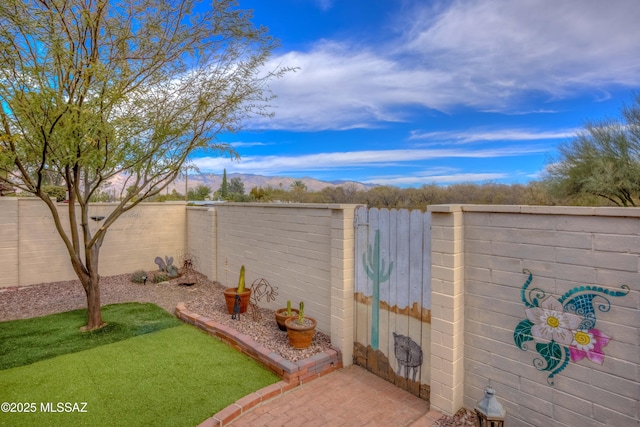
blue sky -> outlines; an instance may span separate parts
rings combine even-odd
[[[538,178],[560,142],[570,140],[586,121],[618,116],[622,104],[631,102],[633,92],[640,92],[640,4],[639,0],[481,0],[240,0],[240,8],[254,10],[254,21],[267,27],[281,43],[268,66],[297,66],[299,70],[271,83],[275,118],[252,118],[241,133],[220,136],[221,141],[232,144],[242,156],[240,161],[211,157],[193,159],[202,172],[249,173],[272,176],[309,177],[324,180],[353,180],[365,183],[413,187],[434,183],[444,185],[463,182],[527,183]]]

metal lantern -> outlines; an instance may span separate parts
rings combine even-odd
[[[495,391],[490,385],[485,388],[485,397],[479,402],[475,408],[476,416],[477,414],[478,422],[480,427],[504,427],[504,420],[506,412],[495,396]]]

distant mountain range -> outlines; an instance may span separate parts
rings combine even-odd
[[[319,191],[327,187],[352,187],[359,191],[367,190],[376,186],[353,181],[323,181],[307,177],[301,178],[297,178],[282,176],[275,177],[250,174],[244,174],[232,173],[227,175],[228,182],[233,178],[240,178],[244,185],[245,193],[248,194],[252,188],[257,187],[265,188],[270,187],[276,189],[290,190],[293,183],[297,181],[302,181],[305,185],[308,191]],[[200,185],[205,185],[215,192],[221,187],[223,174],[204,173],[202,174],[190,174],[188,178],[188,188],[192,189]],[[185,178],[177,179],[168,186],[166,192],[171,193],[174,189],[178,192],[184,194],[185,192]],[[117,176],[111,180],[109,185],[106,190],[119,192],[125,181],[125,176]]]

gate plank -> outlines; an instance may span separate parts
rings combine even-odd
[[[368,278],[362,260],[362,254],[366,254],[366,250],[369,243],[368,209],[365,207],[359,207],[356,212],[356,234],[355,287],[355,292],[364,297],[369,296],[368,287]],[[367,307],[364,303],[359,303],[356,299],[355,303],[356,307],[355,314],[355,341],[361,344],[365,347],[369,344],[368,334],[370,317],[368,312]]]
[[[378,349],[388,357],[390,356],[390,349],[394,348],[389,346],[389,331],[390,321],[388,308],[390,300],[390,281],[391,277],[387,280],[381,281],[380,286],[380,299],[379,334],[380,332]],[[390,255],[390,213],[388,209],[380,209],[379,214],[380,248],[380,254],[382,273],[386,274],[389,268],[394,269]]]
[[[408,210],[403,209],[398,211],[397,232],[397,248],[396,259],[397,263],[396,290],[395,294],[396,296],[395,304],[399,313],[409,305],[410,273],[410,215]],[[398,335],[409,336],[409,321],[408,316],[398,314],[396,316],[394,332]],[[400,368],[395,352],[392,357],[397,374]],[[407,385],[400,381],[400,384],[404,389]],[[400,378],[396,378],[397,383]]]

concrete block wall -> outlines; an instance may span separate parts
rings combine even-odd
[[[163,257],[168,256],[174,258],[174,264],[179,265],[180,259],[186,248],[186,223],[185,206],[183,202],[168,202],[164,203],[142,203],[120,217],[109,229],[101,250],[100,265],[100,274],[106,276],[127,273],[140,269],[153,270],[158,268],[154,261],[157,256]],[[97,204],[93,206],[96,215],[105,215],[114,208],[108,204]]]
[[[77,278],[70,264],[68,252],[56,229],[50,212],[46,205],[38,199],[26,198],[6,198],[0,198],[0,232],[3,236],[0,247],[5,256],[0,257],[0,269],[3,273],[0,283],[1,287],[22,286],[52,281],[73,280]],[[107,276],[129,273],[139,269],[152,270],[158,267],[153,263],[156,256],[173,256],[176,260],[185,249],[186,240],[185,236],[186,220],[184,204],[158,203],[145,203],[124,214],[109,229],[101,250],[99,269],[100,275]],[[92,206],[90,216],[105,216],[114,208],[114,204],[97,204]],[[59,202],[57,206],[65,230],[68,230],[68,205]],[[99,222],[90,220],[90,226],[94,231],[99,226]]]
[[[19,282],[19,264],[18,260],[19,254],[19,234],[18,230],[19,212],[18,198],[0,197],[0,270],[2,274],[0,274],[0,287],[16,286]]]
[[[278,288],[276,301],[270,303],[264,302],[264,306],[276,309],[286,306],[287,297],[296,308],[300,300],[305,302],[305,312],[318,320],[318,329],[328,334],[332,333],[332,322],[336,330],[340,319],[349,319],[348,328],[353,328],[353,214],[356,205],[282,204],[268,204],[227,203],[216,206],[217,218],[217,280],[230,288],[236,286],[241,265],[245,265],[247,285],[260,278],[268,280],[271,285]],[[342,333],[341,340],[350,338],[348,330]],[[343,299],[348,294],[349,308]]]
[[[464,407],[472,408],[482,399],[485,387],[490,381],[507,412],[506,426],[636,426],[640,424],[640,264],[640,209],[506,206],[430,206],[433,220],[434,316],[441,273],[449,276],[448,286],[462,286],[465,291],[452,302],[443,300],[442,306],[452,306],[454,323],[457,306],[464,305],[464,387],[451,393],[447,388],[438,405],[447,412],[455,412],[457,399],[462,398]],[[549,372],[535,368],[546,363],[535,350],[535,341],[529,341],[528,350],[523,351],[514,343],[514,329],[526,316],[521,290],[528,277],[522,269],[530,270],[534,278],[529,288],[538,288],[554,299],[579,286],[596,286],[608,291],[620,291],[623,284],[631,288],[625,296],[616,297],[606,296],[611,306],[598,296],[594,301],[594,307],[604,303],[605,312],[596,308],[597,328],[613,339],[603,349],[604,361],[601,365],[586,359],[571,361],[549,381]],[[464,269],[456,274],[437,265],[451,263],[438,248],[439,233],[456,236],[456,224],[462,224]],[[438,230],[435,225],[446,221],[448,216],[448,230]],[[436,393],[432,385],[432,402],[437,402]],[[455,355],[455,338],[449,352]],[[443,245],[454,251],[456,244]],[[434,331],[438,322],[432,319]]]
[[[352,205],[337,209],[331,209],[331,247],[330,306],[330,335],[332,344],[341,350],[342,366],[352,365],[355,321],[355,308],[353,300],[355,288],[355,206]]]
[[[431,383],[430,402],[432,408],[447,414],[453,414],[463,406],[464,372],[464,300],[464,232],[463,214],[458,206],[435,206],[429,209],[431,213],[431,248],[432,272],[431,285],[432,289],[431,304],[431,338],[430,373]]]
[[[210,278],[217,278],[217,262],[216,264],[217,250],[216,208],[203,207],[187,207],[186,216],[186,238],[188,251],[195,257],[196,264],[193,268]]]

